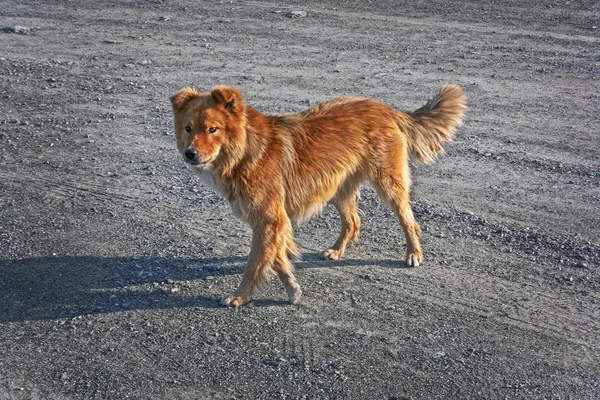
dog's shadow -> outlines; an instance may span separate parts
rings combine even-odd
[[[202,280],[209,282],[216,276],[242,274],[247,260],[245,257],[201,258],[197,259],[144,257],[51,257],[16,259],[0,261],[0,323],[33,320],[70,318],[83,315],[140,309],[157,309],[187,307],[213,308],[220,307],[220,298],[212,295],[190,295],[180,289],[181,285]],[[404,263],[378,260],[341,260],[333,261],[321,260],[318,254],[303,254],[301,259],[294,262],[296,269],[376,265],[384,267],[403,267]],[[252,306],[263,307],[288,305],[288,301],[254,300]]]
[[[296,269],[311,268],[345,267],[356,267],[368,265],[374,265],[385,268],[403,269],[408,267],[405,261],[389,259],[352,259],[352,258],[336,260],[325,260],[321,258],[320,253],[304,253],[300,259],[294,261],[294,266]]]

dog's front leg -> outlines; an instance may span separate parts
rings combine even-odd
[[[294,303],[298,301],[301,294],[300,289],[291,271],[291,267],[287,255],[289,243],[294,240],[291,236],[291,224],[287,217],[274,218],[272,219],[261,217],[260,222],[255,225],[253,230],[252,245],[248,261],[242,281],[235,293],[223,299],[223,305],[238,307],[249,301],[253,291],[266,277],[270,269],[274,269],[286,287],[290,300]]]

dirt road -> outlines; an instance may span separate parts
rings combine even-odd
[[[265,1],[24,1],[0,1],[0,60],[0,399],[113,399],[130,398],[221,399],[321,398],[384,399],[515,398],[592,399],[600,397],[600,137],[600,19],[596,1],[355,1],[282,3]],[[256,293],[250,306],[237,310],[219,307],[219,298],[236,288],[249,250],[250,230],[234,218],[227,204],[191,174],[175,150],[168,97],[184,85],[206,90],[216,84],[233,84],[242,90],[248,103],[267,113],[295,112],[337,95],[369,96],[407,111],[417,109],[445,82],[460,83],[469,95],[468,118],[444,157],[431,167],[414,163],[413,207],[423,229],[424,266],[411,270],[404,267],[404,241],[398,221],[366,186],[359,204],[364,213],[361,237],[341,261],[324,262],[317,255],[337,238],[339,221],[333,209],[294,230],[303,254],[296,273],[305,294],[299,307],[289,305],[279,281],[272,280]]]

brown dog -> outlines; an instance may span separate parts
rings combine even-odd
[[[242,281],[236,292],[223,300],[223,304],[238,307],[247,302],[256,287],[273,269],[282,282],[292,303],[299,302],[302,292],[293,274],[288,256],[297,254],[290,222],[304,220],[319,211],[330,201],[340,213],[342,229],[339,237],[333,246],[322,253],[322,258],[335,260],[342,257],[347,245],[358,238],[360,223],[357,206],[360,183],[367,179],[381,198],[395,213],[399,219],[407,241],[406,265],[410,267],[418,266],[424,260],[419,240],[420,228],[414,218],[409,199],[410,179],[409,156],[413,155],[426,164],[432,163],[443,149],[441,144],[452,139],[456,127],[460,125],[465,107],[466,96],[458,85],[445,85],[428,103],[414,112],[399,112],[388,106],[370,99],[350,97],[336,98],[294,115],[268,116],[245,104],[240,92],[233,87],[217,86],[209,93],[200,93],[186,87],[170,98],[174,114],[174,126],[178,149],[189,166],[229,202],[235,215],[249,224],[253,230],[252,247]]]

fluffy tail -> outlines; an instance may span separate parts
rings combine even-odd
[[[435,96],[422,107],[411,113],[404,113],[399,120],[400,128],[407,133],[409,150],[415,156],[423,163],[430,164],[436,161],[438,154],[444,152],[442,145],[444,141],[451,141],[457,127],[461,125],[466,104],[466,96],[464,92],[458,85],[450,84],[443,86]]]

